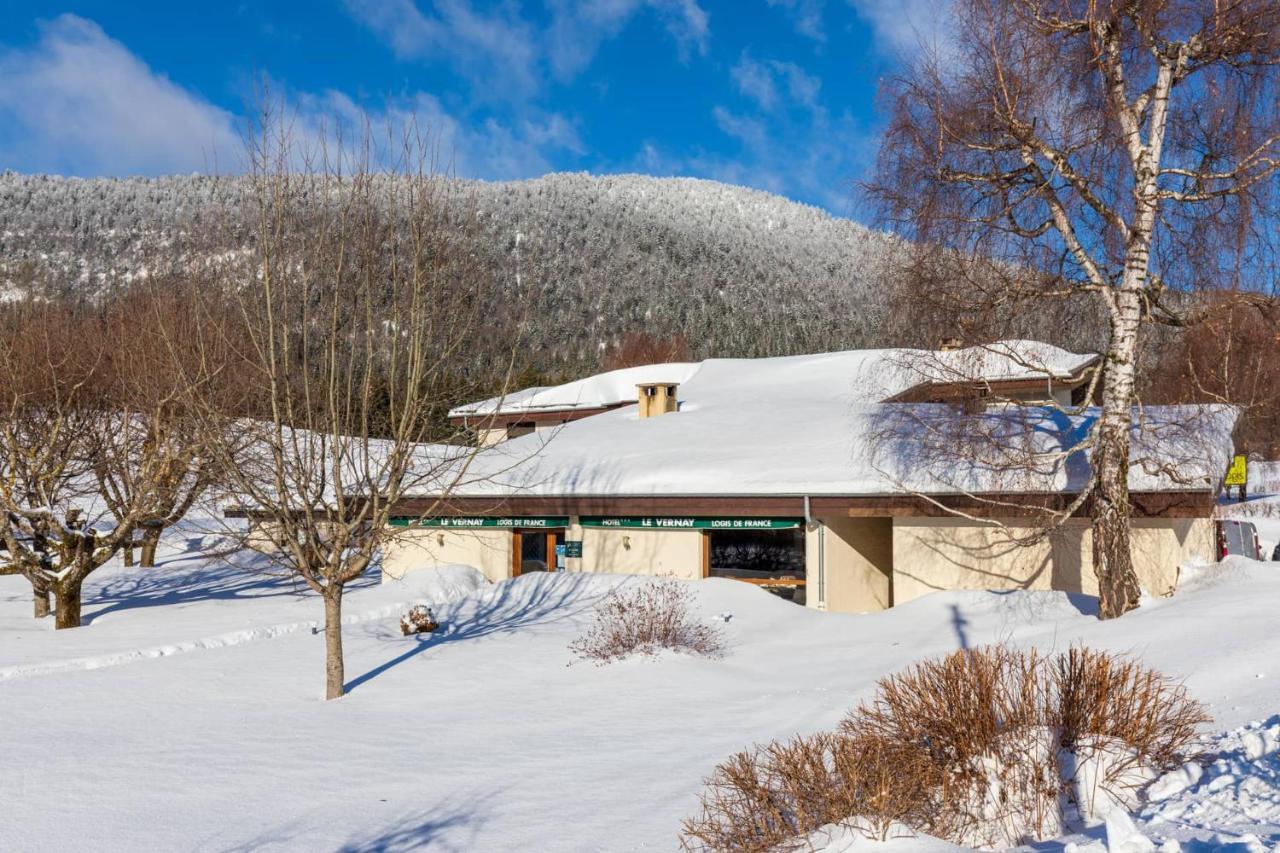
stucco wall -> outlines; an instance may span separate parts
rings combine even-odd
[[[382,572],[384,580],[403,577],[406,572],[448,564],[461,564],[475,567],[493,582],[511,577],[512,557],[512,531],[503,529],[453,530],[420,529],[404,532],[383,548]]]
[[[249,523],[249,529],[244,541],[246,547],[264,554],[274,554],[280,551],[280,544],[282,535],[279,524],[265,521],[254,520]]]
[[[702,577],[702,532],[694,530],[611,529],[588,527],[582,528],[583,558],[580,562],[582,571],[644,574],[691,579]]]
[[[893,600],[896,605],[939,589],[1055,589],[1096,595],[1097,583],[1092,571],[1092,538],[1087,521],[1076,519],[1044,541],[1024,546],[1009,541],[1009,535],[1029,535],[1035,531],[1006,519],[1010,532],[960,519],[896,518],[893,525],[894,558]],[[1132,547],[1136,571],[1143,588],[1154,595],[1165,595],[1175,589],[1179,564],[1197,558],[1212,558],[1212,522],[1208,519],[1136,519],[1133,523]]]
[[[816,586],[821,582],[823,586],[825,609],[834,612],[875,612],[891,605],[891,583],[894,560],[892,518],[846,518],[836,517],[819,519],[822,525],[806,532],[806,554],[807,604],[813,607],[822,606]]]

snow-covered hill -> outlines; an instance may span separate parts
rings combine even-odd
[[[641,325],[658,335],[684,334],[697,355],[769,355],[875,346],[883,329],[890,275],[884,266],[895,243],[889,236],[775,195],[706,180],[623,175],[554,174],[531,180],[507,182],[449,181],[442,198],[459,209],[474,210],[479,223],[475,250],[504,285],[503,300],[530,303],[527,349],[542,365],[593,364],[601,349]],[[210,245],[211,235],[226,233],[219,215],[242,190],[244,181],[203,176],[89,180],[8,173],[0,175],[0,290],[11,289],[47,272],[65,286],[94,290],[143,275],[185,268],[193,256],[233,250],[233,245]]]

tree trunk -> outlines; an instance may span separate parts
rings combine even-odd
[[[81,627],[81,611],[82,581],[63,581],[54,586],[55,612],[55,628],[60,629]]]
[[[1096,478],[1091,507],[1093,565],[1099,588],[1099,619],[1115,618],[1138,607],[1140,589],[1132,561],[1130,537],[1130,508],[1128,478],[1133,403],[1135,396],[1135,362],[1141,306],[1136,292],[1122,290],[1116,293],[1111,322],[1111,340],[1104,367],[1102,408],[1093,460],[1093,470]]]
[[[143,534],[142,542],[140,566],[144,568],[151,568],[155,566],[155,556],[161,533],[160,527],[146,529]]]
[[[39,619],[48,617],[52,613],[50,600],[50,596],[48,588],[42,585],[33,584],[34,618]]]
[[[325,605],[326,678],[326,701],[343,697],[345,680],[341,626],[342,586],[329,588],[323,596]]]
[[[124,546],[123,550],[122,559],[123,565],[126,567],[132,567],[134,564],[134,550],[132,541]]]

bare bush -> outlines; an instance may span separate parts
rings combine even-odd
[[[1074,648],[1055,657],[1048,668],[1049,694],[1053,704],[1045,709],[1046,723],[1057,731],[1061,750],[1067,754],[1065,761],[1080,765],[1080,769],[1061,774],[1073,782],[1067,796],[1082,814],[1103,812],[1113,803],[1128,805],[1136,802],[1139,791],[1150,779],[1195,757],[1199,727],[1211,721],[1203,706],[1188,696],[1184,687],[1130,659],[1084,648]]]
[[[431,609],[424,605],[415,605],[400,619],[400,628],[403,636],[434,632],[439,626]]]
[[[1052,837],[1115,808],[1133,809],[1145,784],[1196,755],[1197,728],[1209,720],[1203,708],[1167,677],[1126,658],[1078,647],[1050,658],[1002,646],[993,646],[926,661],[881,681],[874,699],[851,712],[836,733],[824,733],[741,752],[715,770],[701,799],[701,814],[683,824],[682,841],[687,850],[763,850],[801,846],[805,837],[827,824],[842,824],[879,838],[902,826],[969,846],[996,849]]]
[[[921,819],[917,780],[931,768],[912,764],[917,754],[903,755],[893,744],[823,732],[738,753],[714,771],[701,798],[702,814],[683,823],[682,846],[687,850],[767,851],[803,848],[805,836],[829,824],[849,824],[871,837],[886,839],[895,826]]]
[[[723,636],[716,627],[699,622],[693,613],[694,594],[683,582],[667,579],[627,588],[614,589],[596,608],[594,624],[568,646],[578,657],[602,664],[633,655],[653,655],[664,649],[716,657],[723,653]]]

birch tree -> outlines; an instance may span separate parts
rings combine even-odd
[[[949,296],[958,322],[991,311],[1036,311],[1048,301],[1087,294],[1101,306],[1107,340],[1100,387],[1101,411],[1089,433],[1092,474],[1088,485],[1095,570],[1105,619],[1136,608],[1140,593],[1130,554],[1128,474],[1140,343],[1144,323],[1194,323],[1187,294],[1205,288],[1231,290],[1241,298],[1255,298],[1276,231],[1272,200],[1280,152],[1276,64],[1280,57],[1280,7],[1272,0],[956,0],[954,41],[932,48],[885,88],[892,113],[871,192],[887,221],[926,249],[913,266],[918,290]]]

